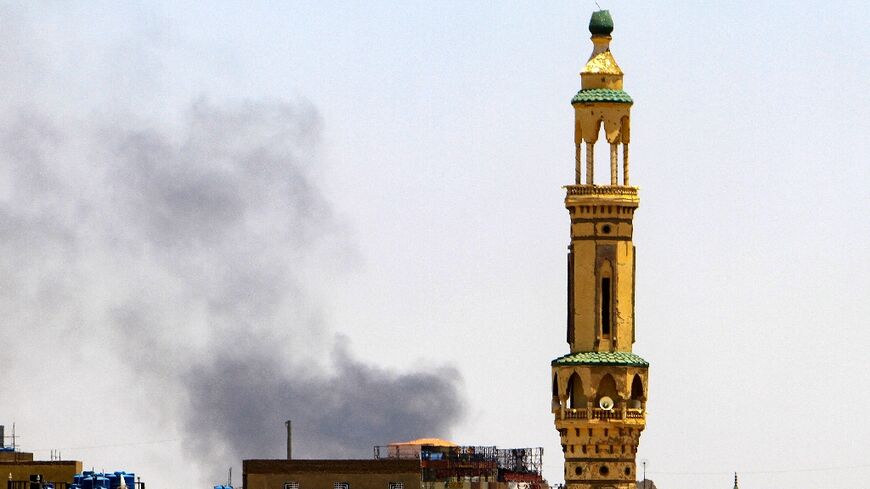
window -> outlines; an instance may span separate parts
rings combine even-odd
[[[574,266],[573,247],[568,254],[567,288],[567,342],[573,346],[574,341],[574,315],[575,311],[574,290]]]
[[[333,489],[350,489],[350,484],[347,482],[334,482]]]
[[[611,329],[611,279],[606,277],[601,279],[601,316],[602,334],[606,336],[610,335]]]
[[[388,489],[404,489],[404,482],[389,482]]]
[[[285,482],[283,487],[285,488],[283,489],[299,489],[299,482],[297,481],[292,481],[288,482]]]

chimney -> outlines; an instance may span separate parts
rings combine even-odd
[[[0,425],[0,448],[4,448],[5,447],[4,443],[5,439],[5,435],[4,430],[6,428],[2,425]]]
[[[291,420],[287,420],[285,423],[287,431],[287,460],[292,460],[292,427]]]

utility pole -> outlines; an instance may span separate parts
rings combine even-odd
[[[286,456],[287,460],[292,460],[292,425],[291,420],[287,420],[285,423],[287,433],[286,446],[287,444],[286,451]]]

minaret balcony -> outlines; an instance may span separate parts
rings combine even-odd
[[[565,205],[571,212],[572,218],[594,218],[610,217],[619,218],[630,217],[639,205],[638,188],[625,186],[576,185],[564,186],[566,190]]]
[[[638,188],[629,186],[579,185],[568,185],[563,187],[567,192],[567,196],[620,196],[637,197],[638,193]]]
[[[645,410],[642,408],[616,408],[609,410],[591,407],[584,409],[565,408],[557,411],[557,417],[566,420],[577,420],[600,421],[606,422],[608,421],[635,422],[644,423],[645,415]]]
[[[581,206],[592,206],[599,208],[602,206],[619,206],[629,212],[637,208],[639,204],[638,187],[620,186],[580,185],[570,185],[564,187],[566,191],[565,203],[568,208],[575,208]]]

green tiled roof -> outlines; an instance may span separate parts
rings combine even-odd
[[[625,91],[601,88],[596,88],[592,89],[581,89],[573,98],[571,104],[580,103],[604,102],[627,103],[632,105],[633,101],[631,98]]]
[[[606,365],[625,366],[648,367],[649,363],[639,356],[630,352],[576,352],[559,357],[551,362],[552,366],[561,365]]]

